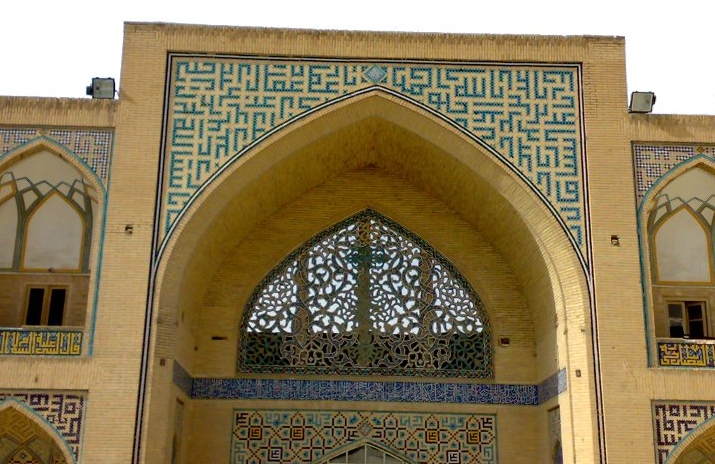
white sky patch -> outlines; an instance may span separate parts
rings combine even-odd
[[[35,0],[4,2],[0,16],[0,95],[83,97],[92,77],[115,77],[119,84],[124,21],[161,22],[242,26],[353,30],[503,34],[574,35],[625,36],[626,40],[628,91],[653,91],[657,95],[654,113],[715,114],[715,61],[712,57],[715,43],[712,21],[715,4],[710,0],[692,0],[680,3],[613,0],[590,1],[566,0],[514,0],[507,2],[476,0],[442,0],[438,2],[394,0],[363,0],[347,3],[323,0],[274,0],[270,2],[245,1],[125,0],[120,2]],[[628,103],[628,95],[624,95],[624,109]]]

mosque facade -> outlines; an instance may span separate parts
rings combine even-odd
[[[715,116],[660,115],[628,105],[624,38],[426,34],[265,29],[126,22],[118,97],[85,99],[0,97],[0,464],[157,463],[422,463],[613,463],[702,464],[715,462]]]

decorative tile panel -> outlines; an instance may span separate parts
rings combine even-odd
[[[28,142],[40,137],[46,137],[62,145],[81,158],[93,170],[106,186],[109,174],[109,166],[113,133],[109,130],[89,130],[34,128],[0,128],[0,161],[4,154]]]
[[[398,382],[303,380],[190,378],[180,365],[174,364],[174,383],[182,389],[191,381],[191,399],[268,399],[402,402],[460,403],[488,404],[537,405],[566,390],[566,373],[564,369],[538,385],[458,383]]]
[[[678,340],[659,340],[657,344],[658,348],[658,364],[662,367],[682,367],[705,368],[715,368],[715,341],[698,341],[694,340],[690,341]]]
[[[65,356],[80,356],[82,352],[83,331],[79,330],[26,329],[0,329],[0,355],[42,355]]]
[[[336,449],[357,441],[366,440],[380,443],[401,454],[414,462],[447,463],[477,463],[488,464],[497,462],[496,416],[489,414],[439,414],[414,412],[408,413],[361,411],[256,410],[234,410],[233,430],[230,463],[237,464],[312,462]]]
[[[657,464],[661,464],[665,462],[669,454],[682,439],[698,426],[715,415],[715,402],[688,402],[666,401],[655,401],[653,405],[653,415],[656,445]]]
[[[274,379],[215,379],[202,378],[193,380],[192,398],[203,399],[271,399],[300,400],[369,401],[394,402],[468,403],[493,404],[536,405],[538,398],[536,385],[484,384],[449,383],[347,381],[278,380]]]
[[[634,164],[636,180],[636,195],[639,206],[644,196],[653,184],[661,177],[671,169],[695,156],[701,155],[715,158],[715,146],[698,144],[680,145],[640,144],[633,144],[633,150]]]
[[[25,404],[43,418],[57,430],[69,446],[77,462],[79,462],[86,404],[86,395],[81,393],[35,392],[0,391],[0,403],[8,399],[13,399]]]
[[[293,120],[349,95],[378,86],[429,109],[490,147],[502,160],[519,173],[550,202],[578,245],[585,247],[585,222],[581,150],[578,67],[566,65],[497,65],[476,63],[390,62],[347,62],[173,55],[171,61],[171,86],[168,109],[165,193],[163,203],[163,229],[166,234],[197,190],[231,160],[240,155],[262,138]]]

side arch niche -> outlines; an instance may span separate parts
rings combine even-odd
[[[57,436],[56,431],[52,432],[48,431],[49,426],[42,426],[31,411],[23,404],[7,401],[0,403],[0,463],[13,464],[17,463],[28,464],[73,464],[77,461],[67,448],[61,437]]]
[[[39,346],[40,332],[50,326],[57,331],[55,352],[59,355],[79,355],[83,353],[82,344],[84,330],[91,315],[87,310],[94,303],[94,296],[90,289],[97,276],[94,269],[99,261],[98,238],[106,195],[102,181],[82,159],[62,145],[44,137],[38,137],[2,155],[0,159],[0,272],[0,327],[12,328],[23,327],[27,347],[16,353],[13,343],[7,343],[0,354],[35,354],[52,348]],[[13,337],[15,332],[8,331],[6,337]]]
[[[650,303],[647,309],[647,317],[652,318],[652,330],[656,338],[701,338],[715,336],[715,299],[712,295],[712,288],[715,283],[715,252],[713,239],[715,230],[715,167],[710,159],[695,157],[674,168],[656,183],[644,198],[638,220],[643,224],[641,241],[643,245],[644,279]],[[659,356],[672,342],[662,341],[657,349]]]

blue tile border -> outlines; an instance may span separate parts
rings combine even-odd
[[[355,381],[333,381],[250,379],[194,379],[191,397],[197,399],[267,399],[302,400],[365,401],[398,402],[458,403],[536,405],[536,387],[532,385],[435,383]]]
[[[193,399],[254,399],[299,400],[364,401],[399,402],[497,404],[522,405],[533,406],[541,404],[567,390],[566,370],[561,370],[538,385],[530,384],[497,384],[475,383],[349,381],[339,380],[244,379],[230,378],[192,378],[178,362],[174,362],[174,383],[184,392]]]

